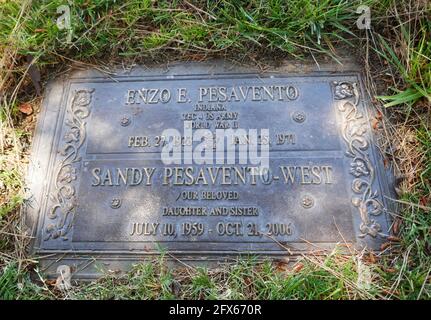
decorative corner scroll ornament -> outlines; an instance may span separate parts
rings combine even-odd
[[[45,229],[45,240],[61,238],[66,241],[69,240],[67,235],[73,224],[73,219],[77,203],[75,182],[78,176],[79,164],[81,160],[79,152],[86,138],[86,119],[90,113],[90,106],[94,89],[82,89],[74,92],[70,106],[66,110],[65,123],[68,128],[63,138],[65,145],[61,148],[59,152],[62,157],[57,167],[54,178],[54,190],[51,194],[51,199],[54,203],[49,210],[47,215],[49,222]]]
[[[352,198],[352,204],[358,208],[361,217],[360,232],[360,237],[364,237],[368,235],[375,237],[381,232],[381,226],[371,217],[380,215],[383,211],[383,205],[378,198],[378,192],[372,190],[373,183],[375,179],[375,172],[367,150],[369,147],[369,142],[367,139],[367,125],[365,117],[358,107],[359,103],[359,92],[357,87],[357,83],[343,82],[339,82],[333,81],[334,97],[337,100],[347,100],[337,105],[338,109],[343,116],[342,136],[347,145],[346,155],[352,159],[349,172],[355,177],[352,182],[352,191],[358,195]]]

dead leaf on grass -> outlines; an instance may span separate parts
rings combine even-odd
[[[24,103],[19,106],[19,111],[27,115],[31,115],[33,113],[33,109],[31,105],[32,104],[26,103]]]

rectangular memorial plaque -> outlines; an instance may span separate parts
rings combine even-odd
[[[102,269],[127,269],[130,264],[156,254],[162,246],[178,259],[198,261],[221,260],[241,252],[274,256],[334,247],[338,242],[377,249],[388,234],[389,224],[385,194],[391,194],[386,173],[373,141],[369,110],[363,97],[360,76],[355,72],[296,74],[277,72],[263,74],[212,63],[206,64],[180,64],[167,70],[137,70],[108,77],[93,71],[78,72],[68,78],[54,82],[48,88],[37,128],[29,177],[29,186],[32,196],[27,208],[29,222],[35,225],[34,254],[42,257],[41,264],[48,275],[54,275],[59,264],[69,264],[79,278],[92,278]]]

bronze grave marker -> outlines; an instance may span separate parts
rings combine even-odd
[[[163,247],[172,256],[185,261],[219,261],[241,253],[275,256],[332,248],[338,243],[378,249],[389,233],[388,201],[385,195],[392,196],[390,179],[374,141],[370,120],[372,115],[362,87],[360,74],[356,72],[315,72],[307,74],[280,72],[258,73],[254,71],[211,64],[180,64],[167,69],[138,69],[109,76],[93,71],[83,71],[51,83],[47,90],[36,133],[28,181],[31,196],[27,203],[27,224],[34,227],[33,253],[41,259],[42,269],[49,275],[55,275],[58,265],[70,265],[77,278],[97,277],[101,270],[125,270],[133,263],[158,254]],[[260,171],[255,159],[268,160],[267,167]],[[246,159],[239,160],[239,150],[245,150]],[[253,147],[256,151],[255,158],[248,158]]]

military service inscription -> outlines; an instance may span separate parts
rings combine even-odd
[[[146,256],[157,254],[162,247],[178,259],[195,260],[219,260],[233,254],[245,253],[280,255],[334,247],[338,242],[377,249],[387,235],[389,226],[385,194],[389,193],[384,166],[373,142],[369,110],[363,96],[359,75],[354,73],[327,74],[322,72],[305,76],[297,74],[237,72],[187,65],[165,71],[157,70],[139,70],[107,77],[92,71],[78,73],[65,80],[54,82],[47,91],[37,130],[29,186],[33,196],[27,208],[29,220],[36,225],[34,247],[35,254],[44,256],[42,263],[48,274],[54,274],[58,264],[69,264],[80,277],[92,277],[102,268],[113,270],[122,269]]]

